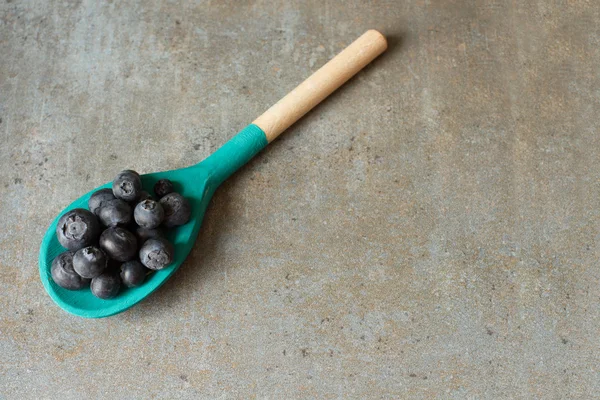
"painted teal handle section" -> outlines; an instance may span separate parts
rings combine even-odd
[[[208,169],[211,180],[215,188],[219,186],[224,181],[236,171],[244,165],[259,152],[269,144],[265,134],[257,125],[249,125],[228,141],[224,145],[198,165]]]

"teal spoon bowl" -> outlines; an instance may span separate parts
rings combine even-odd
[[[177,191],[190,201],[192,212],[191,220],[186,224],[167,231],[167,237],[174,246],[174,261],[164,269],[149,274],[143,284],[134,288],[124,288],[115,298],[106,300],[95,297],[88,288],[73,291],[62,288],[53,281],[51,275],[51,265],[54,258],[66,250],[59,243],[55,233],[58,220],[65,212],[75,208],[88,208],[88,199],[96,190],[112,187],[110,182],[95,189],[77,199],[61,212],[50,225],[43,238],[40,250],[39,263],[40,278],[46,290],[55,303],[68,312],[82,317],[93,318],[107,317],[122,312],[141,301],[161,286],[181,266],[193,247],[199,232],[204,215],[210,200],[220,184],[268,144],[265,134],[257,125],[249,125],[209,157],[196,165],[183,169],[145,174],[141,176],[143,187],[150,192],[158,180],[167,178],[175,183]]]

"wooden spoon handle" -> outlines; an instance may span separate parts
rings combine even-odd
[[[376,30],[369,30],[361,36],[289,93],[260,116],[253,123],[263,130],[269,143],[353,76],[383,52],[387,47],[387,42],[384,36]]]

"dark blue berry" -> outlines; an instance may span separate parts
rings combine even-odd
[[[123,170],[113,179],[112,188],[114,196],[128,202],[133,202],[138,199],[142,191],[142,185],[140,176],[137,172],[129,170]]]
[[[132,210],[130,205],[122,199],[114,199],[103,202],[97,212],[98,217],[103,225],[110,227],[127,225],[132,220]]]
[[[121,283],[118,275],[114,273],[107,272],[100,275],[92,279],[90,287],[93,294],[97,297],[103,299],[109,299],[115,297],[119,292]]]
[[[128,287],[135,287],[141,285],[145,280],[148,269],[143,266],[140,262],[136,260],[132,260],[121,265],[120,272],[120,277],[123,284]]]
[[[157,196],[159,199],[168,194],[173,192],[174,191],[174,187],[172,182],[168,179],[162,179],[158,181],[157,181],[155,185],[154,186],[154,192]]]
[[[134,210],[134,218],[137,224],[141,227],[149,229],[153,229],[158,227],[162,223],[164,216],[164,211],[160,203],[153,200],[145,200],[139,203],[138,203]]]
[[[112,259],[123,262],[131,260],[135,257],[137,250],[137,240],[134,234],[120,227],[113,227],[105,230],[100,237],[100,248]]]
[[[62,246],[70,250],[77,250],[90,245],[96,241],[100,232],[100,225],[95,215],[84,209],[78,208],[67,212],[59,219],[56,230],[58,240]]]
[[[82,277],[76,273],[73,267],[73,252],[67,251],[57,256],[53,261],[51,267],[51,275],[54,282],[61,287],[70,290],[78,290],[90,285],[90,280]]]
[[[191,208],[189,202],[182,196],[178,193],[174,192],[168,194],[161,198],[159,202],[163,207],[165,216],[163,223],[166,227],[172,227],[182,225],[189,221],[191,214]]]
[[[103,251],[94,246],[88,246],[76,252],[73,257],[73,267],[76,273],[85,278],[93,278],[101,274],[107,268],[107,258]]]
[[[173,260],[174,251],[173,247],[166,239],[160,238],[153,238],[145,241],[139,252],[139,258],[143,265],[152,270],[159,270],[164,268],[170,264]]]
[[[88,208],[92,213],[97,214],[97,212],[101,206],[103,202],[115,199],[112,189],[104,188],[106,189],[101,189],[97,191],[92,195],[88,201]]]

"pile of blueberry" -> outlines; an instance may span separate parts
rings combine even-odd
[[[174,251],[173,245],[164,237],[160,227],[170,228],[185,224],[189,221],[191,213],[190,204],[184,197],[174,191],[173,183],[167,179],[159,180],[154,187],[154,191],[159,200],[154,200],[150,194],[143,190],[139,174],[131,170],[124,170],[117,175],[112,184],[112,189],[102,189],[95,192],[88,201],[89,210],[81,208],[74,209],[62,215],[58,222],[56,233],[59,242],[67,251],[57,256],[52,262],[51,275],[55,283],[68,290],[78,290],[88,286],[96,297],[103,299],[113,298],[118,294],[121,286],[134,287],[141,285],[150,271],[163,269],[173,261]]]

